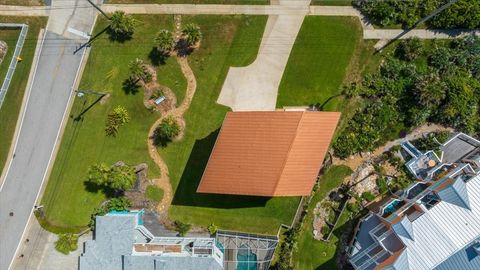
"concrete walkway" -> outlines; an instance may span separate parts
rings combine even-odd
[[[270,111],[275,110],[278,88],[292,48],[304,19],[305,14],[301,15],[273,15],[269,16],[256,60],[250,65],[246,67],[231,67],[228,73],[217,102],[224,105],[231,107],[233,111]],[[278,5],[284,8],[291,7],[295,10],[308,6],[310,0],[301,0],[294,3],[280,1]]]
[[[0,15],[5,16],[48,16],[49,14],[49,9],[51,8],[44,6],[18,6],[4,5],[0,5]]]
[[[59,239],[57,235],[46,231],[40,226],[36,220],[33,220],[25,238],[30,240],[25,240],[19,251],[19,254],[24,254],[23,258],[17,260],[12,270],[62,270],[78,270],[78,258],[83,251],[83,243],[87,240],[93,239],[91,232],[80,236],[78,243],[78,249],[70,254],[65,255],[55,250],[55,242]]]

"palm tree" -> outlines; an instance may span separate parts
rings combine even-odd
[[[158,51],[163,53],[167,53],[171,50],[173,49],[174,43],[174,39],[172,34],[170,31],[163,29],[158,32],[154,40],[155,43]]]
[[[182,32],[185,39],[188,45],[190,46],[194,45],[201,40],[202,36],[202,34],[199,26],[193,23],[191,23],[186,25]]]
[[[134,79],[135,79],[135,83],[141,80],[146,83],[150,81],[151,79],[151,75],[146,68],[144,64],[143,60],[136,58],[136,59],[130,62],[129,65],[130,77]]]
[[[115,39],[125,39],[131,37],[135,29],[136,21],[132,16],[128,15],[123,11],[115,11],[111,17],[110,20],[110,24],[109,28],[111,32],[112,37]]]
[[[416,97],[420,105],[428,107],[433,106],[438,106],[444,99],[446,95],[447,89],[447,85],[440,78],[438,74],[432,72],[426,75],[420,76],[415,84],[415,91]]]

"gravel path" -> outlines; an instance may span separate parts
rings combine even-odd
[[[160,170],[160,177],[153,180],[156,185],[164,190],[164,197],[157,207],[159,213],[165,222],[168,215],[168,210],[173,198],[173,190],[170,182],[168,166],[167,165],[158,152],[156,145],[154,143],[153,136],[156,128],[165,117],[172,116],[176,118],[180,122],[184,122],[183,115],[189,108],[196,90],[197,85],[196,83],[196,79],[192,70],[189,65],[187,57],[176,56],[177,62],[180,66],[183,74],[187,80],[187,88],[185,97],[180,105],[172,110],[163,115],[151,126],[147,140],[149,153],[152,160],[156,163]]]

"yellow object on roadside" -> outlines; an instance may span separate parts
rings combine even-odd
[[[23,60],[21,57],[17,57],[17,61],[20,62]]]

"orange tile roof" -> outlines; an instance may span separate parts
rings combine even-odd
[[[316,112],[274,111],[272,112],[231,112],[227,114],[197,191],[203,193],[267,196],[301,196],[310,194],[340,117],[340,112]]]

